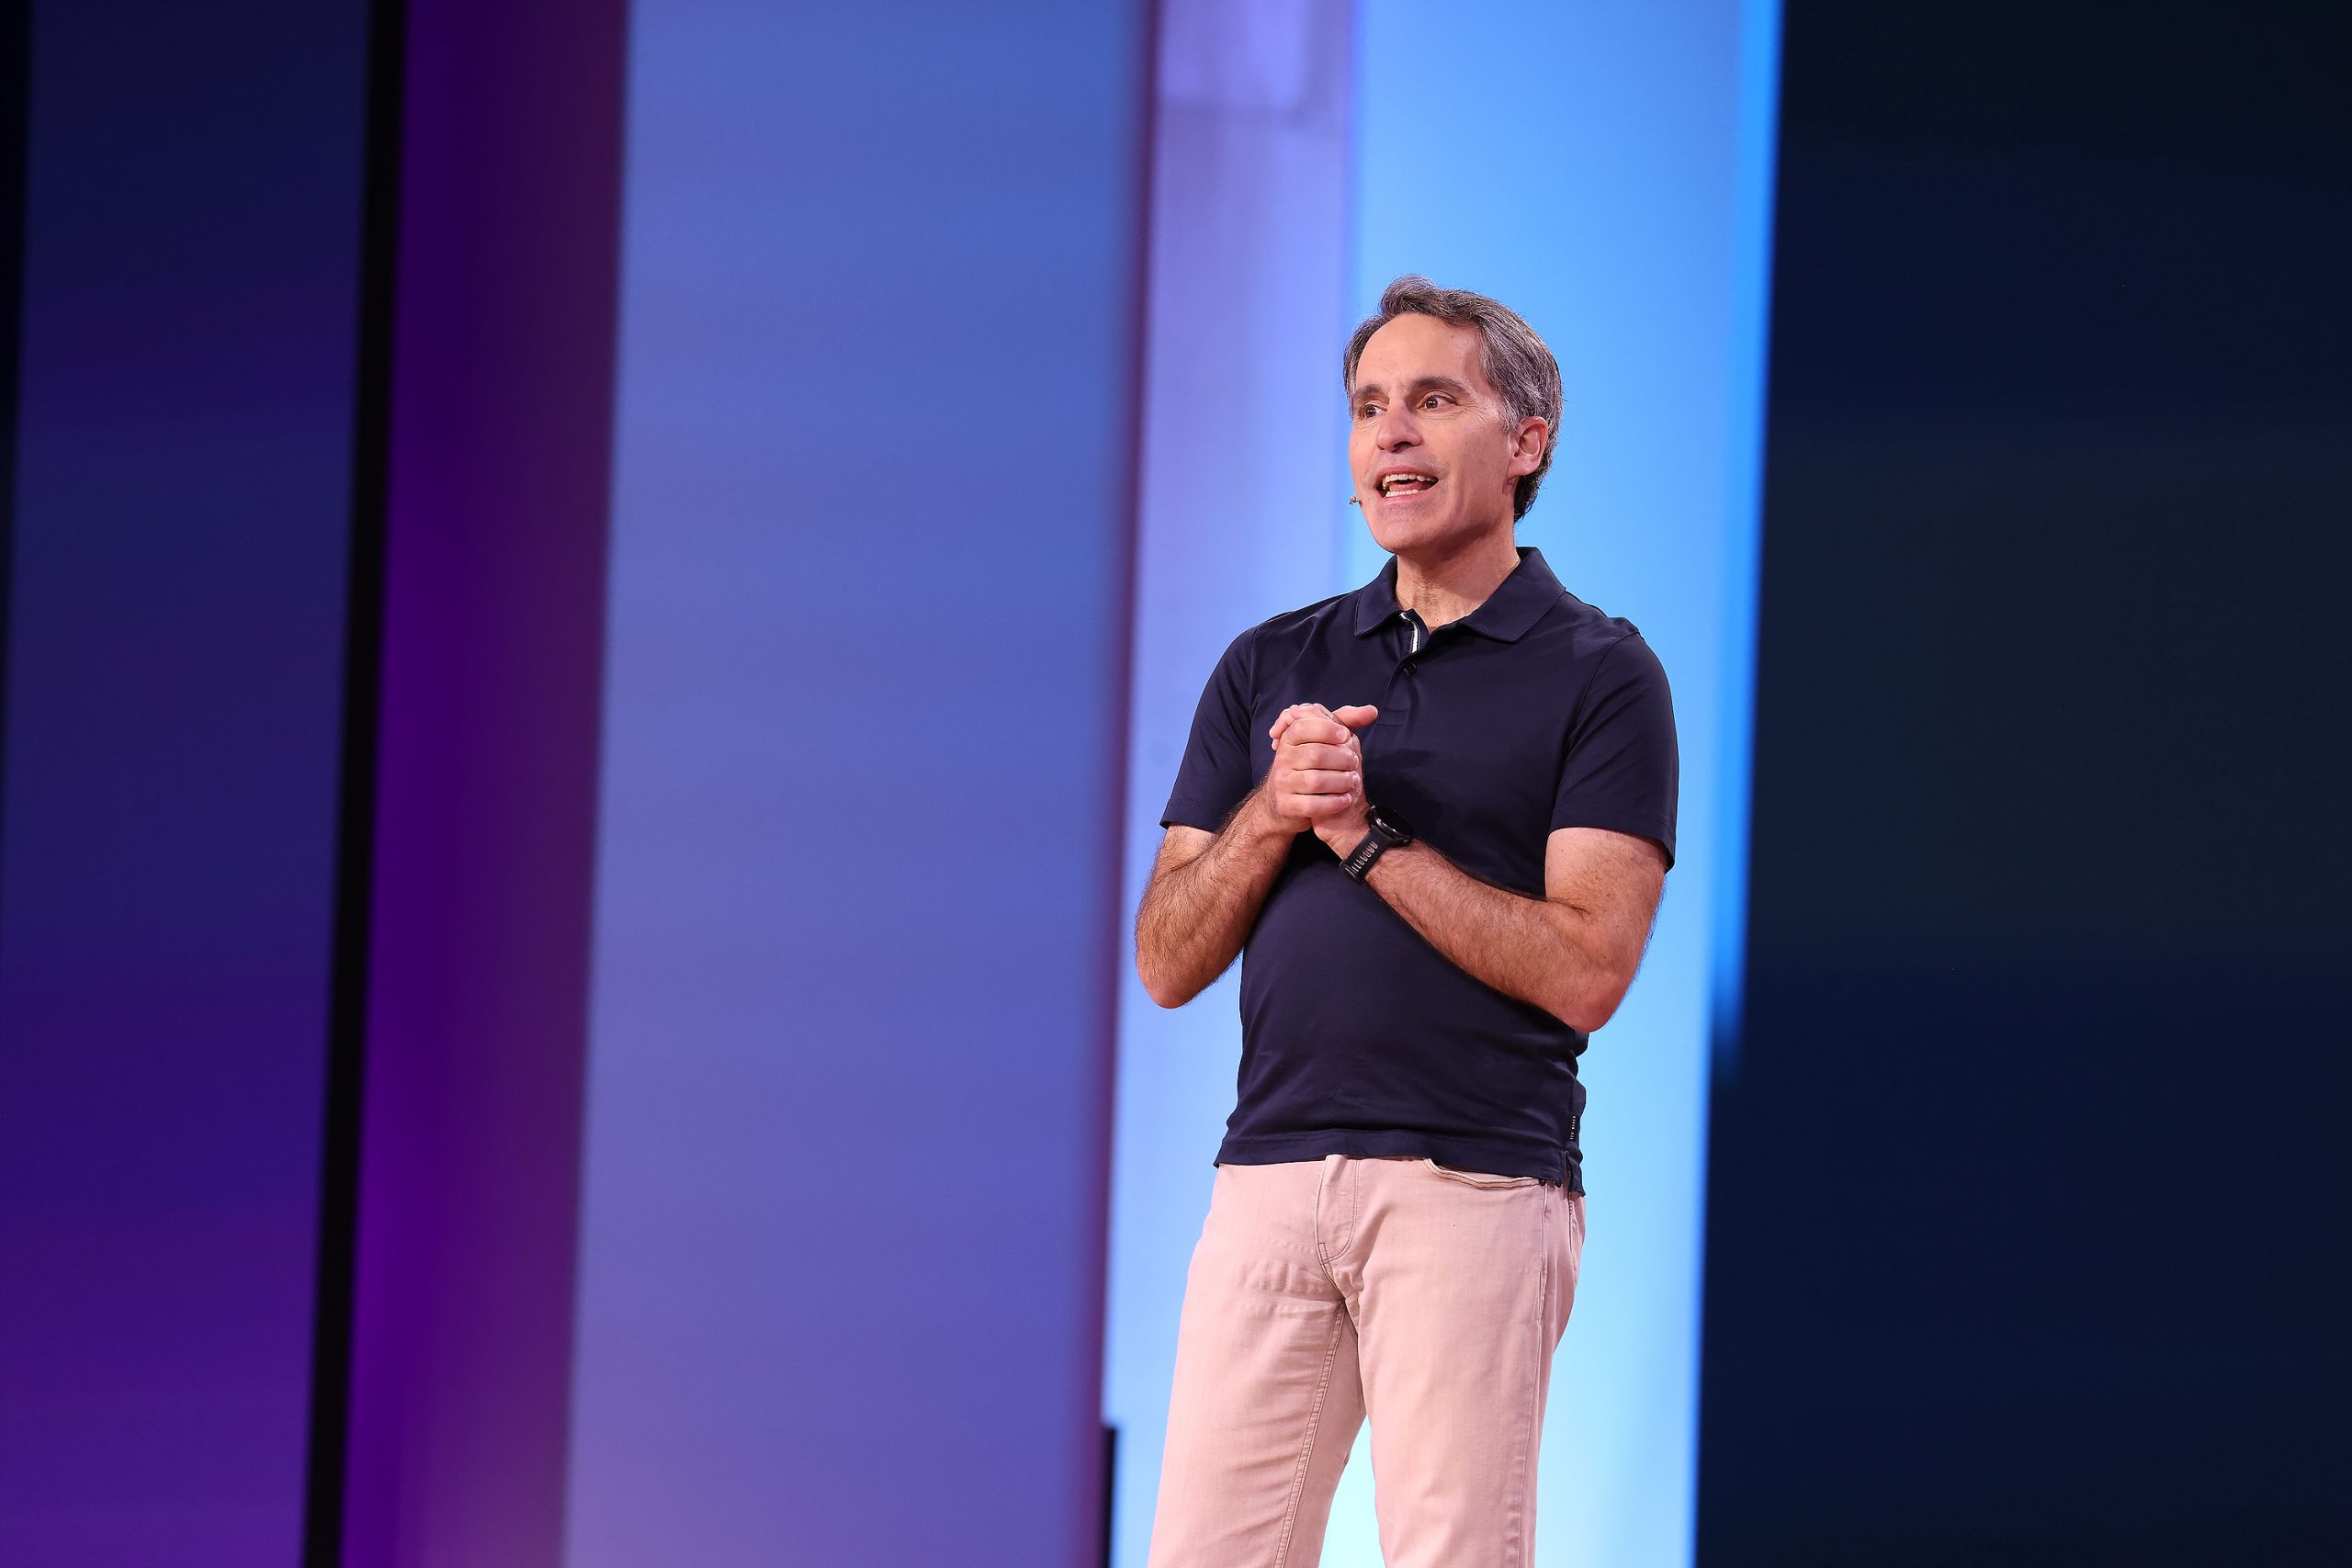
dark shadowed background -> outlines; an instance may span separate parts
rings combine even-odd
[[[1747,1011],[1713,1092],[1701,1452],[1702,1564],[2310,1563],[2352,1560],[2344,1483],[2346,1393],[2334,1140],[2346,1085],[2346,532],[2352,524],[2352,224],[2346,9],[2320,4],[1904,6],[1791,1],[1784,33]]]

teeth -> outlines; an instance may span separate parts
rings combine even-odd
[[[1395,475],[1381,481],[1381,488],[1384,494],[1393,494],[1398,487],[1425,488],[1434,483],[1433,479],[1425,476],[1410,475]]]

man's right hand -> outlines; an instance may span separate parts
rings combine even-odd
[[[1378,711],[1369,705],[1329,710],[1312,703],[1287,708],[1269,732],[1275,752],[1268,774],[1227,825],[1216,832],[1180,824],[1169,828],[1136,917],[1137,972],[1148,994],[1161,1007],[1180,1007],[1213,981],[1238,955],[1294,845],[1295,836],[1363,809],[1363,758],[1356,731],[1374,723]]]
[[[1363,759],[1359,732],[1377,718],[1378,709],[1369,705],[1344,706],[1335,711],[1317,704],[1299,704],[1284,710],[1269,731],[1275,751],[1262,794],[1265,807],[1279,827],[1293,833],[1310,831],[1320,822],[1363,809]]]

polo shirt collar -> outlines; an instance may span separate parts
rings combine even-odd
[[[1517,547],[1521,562],[1484,602],[1458,624],[1502,642],[1515,642],[1559,600],[1565,590],[1535,547]],[[1357,637],[1368,636],[1402,613],[1396,592],[1398,561],[1392,554],[1376,578],[1354,592],[1353,630]]]

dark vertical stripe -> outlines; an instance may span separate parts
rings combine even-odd
[[[340,1557],[347,1438],[376,787],[390,444],[391,350],[396,274],[406,0],[375,0],[372,6],[352,477],[341,774],[333,954],[303,1553],[305,1568],[334,1568]]]
[[[30,79],[29,58],[31,37],[29,0],[0,0],[0,779],[6,779],[10,633],[11,565],[13,560],[22,296],[26,135]],[[5,810],[5,791],[0,791],[0,810]]]
[[[1117,1426],[1105,1422],[1103,1426],[1100,1545],[1102,1568],[1112,1568],[1115,1545],[1115,1489],[1119,1429]]]

